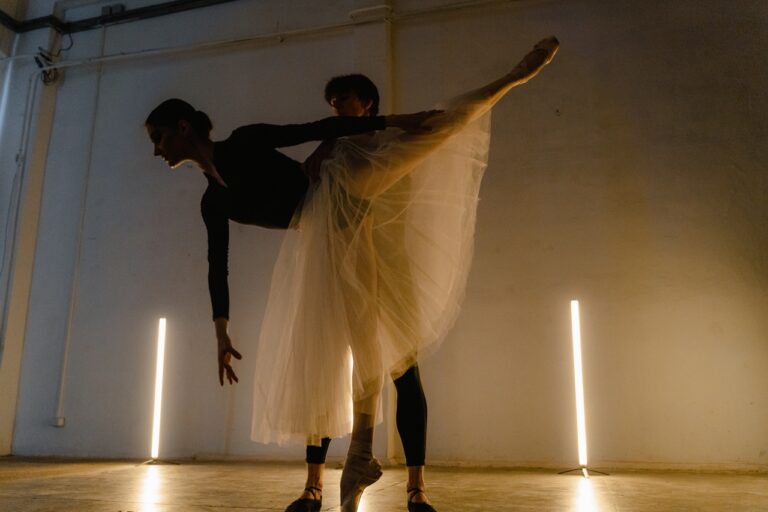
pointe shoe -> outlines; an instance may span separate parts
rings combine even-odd
[[[559,41],[554,37],[548,37],[538,42],[534,47],[517,65],[508,76],[509,80],[513,82],[517,85],[527,82],[539,73],[553,59],[559,48]]]
[[[415,502],[411,501],[415,496],[421,493],[424,493],[424,489],[416,488],[412,488],[407,490],[408,496],[408,500],[407,504],[408,508],[408,512],[438,512],[430,504],[421,502]]]
[[[319,492],[321,492],[321,489],[316,487],[308,487],[304,490],[312,494],[313,498],[301,498],[294,501],[286,508],[285,512],[319,512],[322,505],[322,498],[317,498]]]
[[[553,59],[559,48],[560,44],[558,40],[555,36],[550,36],[540,41],[534,46],[534,50],[543,50],[547,52],[547,56],[542,65],[542,66],[548,64]]]
[[[375,458],[365,459],[354,457],[348,457],[346,461],[342,472],[340,484],[341,496],[341,512],[356,512],[358,507],[359,502],[365,488],[378,481],[382,474],[380,463]]]

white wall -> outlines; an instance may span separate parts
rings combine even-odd
[[[759,56],[768,39],[768,8],[759,2],[551,1],[512,2],[393,22],[393,81],[398,110],[418,109],[502,75],[540,38],[554,32],[564,43],[556,62],[531,83],[515,91],[494,110],[491,154],[478,217],[476,257],[462,315],[441,351],[421,365],[430,404],[429,460],[459,463],[572,467],[576,464],[568,302],[573,296],[582,300],[586,389],[592,465],[768,467],[768,230],[766,62]],[[222,390],[216,383],[214,346],[206,286],[205,235],[198,209],[205,182],[194,169],[169,173],[153,156],[141,124],[148,111],[170,95],[187,99],[214,118],[215,139],[248,122],[297,122],[327,115],[321,89],[329,76],[361,69],[382,81],[386,41],[369,26],[277,42],[68,70],[58,89],[38,236],[13,449],[16,454],[143,457],[147,452],[156,319],[165,314],[169,320],[163,448],[166,456],[300,457],[303,450],[260,446],[248,441],[254,342],[281,233],[232,224],[231,254],[232,332],[245,358],[239,366],[240,385]],[[371,3],[261,0],[235,3],[75,35],[70,60],[99,54],[103,36],[105,54],[257,35],[347,21],[350,9]],[[74,300],[65,399],[66,428],[52,428],[71,296]],[[451,2],[402,0],[395,4],[396,13]],[[90,6],[68,12],[70,20],[93,15]],[[15,135],[4,133],[0,155],[7,155]],[[31,12],[45,12],[42,2],[31,2]],[[84,214],[80,253],[78,245],[81,210]]]
[[[513,93],[495,111],[490,167],[484,183],[478,223],[477,253],[464,312],[445,348],[426,365],[433,413],[430,440],[434,459],[559,464],[576,449],[571,420],[567,301],[572,295],[582,300],[589,430],[592,461],[673,464],[766,464],[768,327],[764,313],[768,304],[766,133],[766,65],[760,49],[766,40],[765,6],[754,3],[624,2],[526,2],[469,16],[405,24],[398,33],[399,85],[414,101],[403,101],[403,109],[415,108],[431,94],[450,95],[514,62],[520,47],[544,33],[555,32],[564,42],[558,61],[531,84]],[[457,418],[446,422],[446,412],[455,409]]]

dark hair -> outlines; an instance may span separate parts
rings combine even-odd
[[[334,77],[326,84],[325,91],[325,100],[330,103],[332,98],[341,94],[351,92],[358,96],[363,102],[371,101],[371,106],[368,113],[373,116],[378,115],[379,109],[379,93],[375,84],[367,77],[361,74],[351,74]]]
[[[207,114],[201,111],[196,110],[191,104],[179,99],[173,98],[164,101],[153,110],[146,119],[145,124],[159,127],[176,128],[179,121],[184,120],[188,121],[192,127],[193,131],[199,136],[207,139],[213,126],[211,121]]]

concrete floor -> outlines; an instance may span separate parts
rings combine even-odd
[[[9,458],[0,458],[0,512],[169,512],[282,511],[296,496],[304,481],[304,465],[283,463],[244,463],[186,462],[180,465],[143,465],[132,462],[85,462]],[[716,512],[768,511],[768,474],[704,474],[673,472],[622,472],[585,479],[577,474],[559,475],[553,471],[429,468],[428,483],[433,504],[441,512],[494,511],[581,512],[604,511],[677,511]],[[387,468],[381,480],[367,490],[359,512],[405,511],[405,472],[401,467]],[[339,511],[339,502],[337,494],[340,469],[330,467],[326,472],[326,493],[323,510]]]

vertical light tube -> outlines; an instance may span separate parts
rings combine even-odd
[[[163,376],[164,366],[164,359],[166,332],[166,318],[160,318],[158,327],[157,348],[157,356],[154,403],[152,438],[151,451],[151,459],[156,460],[159,455],[159,443],[162,405]]]
[[[349,372],[349,377],[350,389],[353,390],[354,388],[354,358],[350,347],[348,350]],[[350,425],[353,425],[354,421],[354,409],[353,404],[349,404],[349,417]]]
[[[586,468],[587,464],[587,450],[583,380],[582,361],[581,340],[579,306],[578,300],[571,300],[571,307],[572,337],[573,346],[574,366],[575,389],[577,424],[579,463],[582,468]]]

